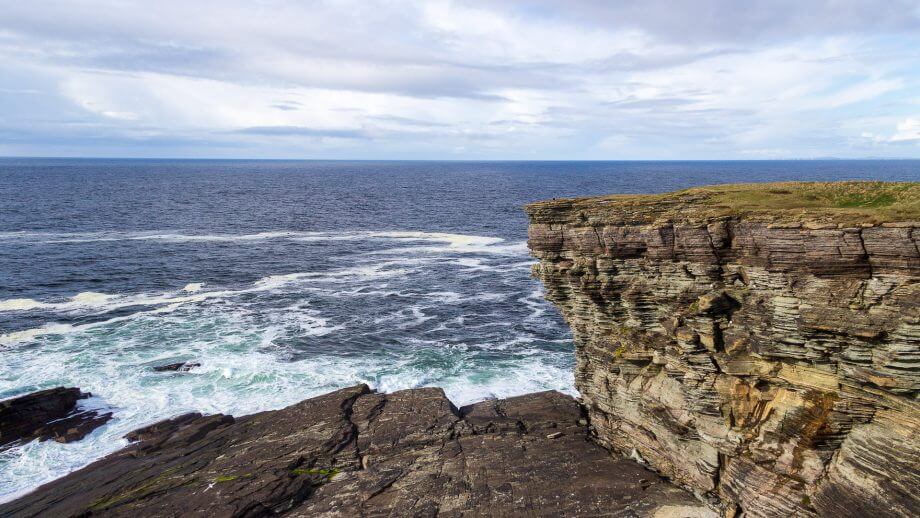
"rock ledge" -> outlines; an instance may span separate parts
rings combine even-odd
[[[414,389],[387,394],[373,392],[363,385],[313,398],[283,409],[241,417],[189,414],[136,430],[127,437],[135,443],[0,508],[1,516],[225,516],[250,517],[283,514],[287,516],[687,516],[711,517],[715,515],[685,491],[674,486],[632,460],[612,457],[606,450],[588,441],[582,410],[574,399],[552,391],[455,408],[439,388]]]

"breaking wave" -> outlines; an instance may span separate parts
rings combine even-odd
[[[567,330],[558,318],[545,318],[549,308],[529,271],[530,261],[524,244],[487,236],[405,231],[372,232],[271,232],[235,235],[168,232],[144,233],[115,232],[72,234],[0,233],[0,248],[17,242],[66,247],[109,247],[114,240],[177,244],[203,251],[217,240],[248,251],[247,258],[278,246],[285,257],[307,247],[312,255],[295,266],[271,268],[240,282],[222,282],[201,278],[172,278],[169,289],[136,291],[99,288],[61,295],[0,300],[0,318],[33,324],[0,334],[0,399],[58,385],[75,386],[94,393],[114,414],[113,420],[76,443],[34,442],[0,452],[0,499],[4,501],[124,446],[123,434],[144,425],[188,411],[242,415],[280,407],[359,382],[384,391],[439,385],[456,404],[550,389],[573,393],[571,342]],[[188,372],[157,373],[152,366],[189,360],[202,364]]]

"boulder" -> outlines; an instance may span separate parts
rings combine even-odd
[[[188,372],[193,368],[200,367],[202,363],[196,362],[177,362],[175,363],[167,364],[153,367],[153,370],[159,372],[167,372],[171,371],[176,372]]]
[[[90,410],[82,411],[78,409],[78,401],[90,397],[91,393],[83,393],[77,388],[58,387],[27,394],[0,402],[0,448],[37,439],[41,441],[52,439],[58,442],[72,442],[80,439],[111,419],[113,413]]]

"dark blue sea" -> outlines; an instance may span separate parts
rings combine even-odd
[[[0,159],[0,399],[58,385],[77,386],[95,395],[83,405],[110,408],[116,417],[84,440],[67,445],[37,442],[0,452],[0,500],[37,486],[125,445],[122,434],[142,425],[188,411],[241,414],[278,408],[321,393],[362,382],[385,391],[437,384],[458,404],[549,389],[574,393],[571,334],[531,277],[523,205],[540,199],[613,193],[662,192],[710,183],[849,179],[920,180],[920,161],[620,162],[418,162]],[[152,366],[192,359],[202,365],[184,373],[153,372]]]

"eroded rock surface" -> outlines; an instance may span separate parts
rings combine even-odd
[[[237,418],[221,415],[188,414],[134,431],[127,438],[138,442],[13,502],[0,506],[1,516],[265,516],[279,514],[297,516],[712,516],[711,512],[690,495],[631,460],[611,457],[606,450],[588,441],[580,406],[570,397],[550,391],[456,409],[439,389],[415,389],[380,395],[362,385],[310,399],[283,409]]]
[[[866,223],[854,223],[854,213],[843,210],[749,210],[733,213],[703,190],[653,197],[613,197],[545,202],[530,205],[529,246],[539,261],[533,271],[573,329],[577,351],[576,383],[602,445],[639,456],[672,480],[718,498],[727,510],[739,508],[749,516],[916,516],[920,511],[920,267],[920,224],[909,220],[865,218]],[[887,198],[860,198],[865,188],[843,185],[839,199],[883,203]],[[779,199],[796,186],[768,191]],[[918,185],[895,185],[893,192],[916,189]]]
[[[16,443],[26,442],[37,439],[41,441],[52,439],[58,442],[72,442],[80,439],[112,418],[111,412],[99,412],[95,410],[81,410],[78,406],[78,401],[91,397],[91,393],[83,393],[77,388],[56,387],[5,400],[0,402],[0,449]]]

